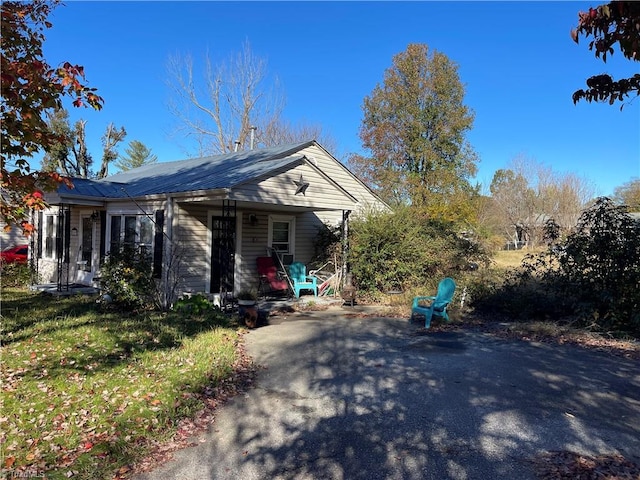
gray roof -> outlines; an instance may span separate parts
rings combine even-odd
[[[108,198],[138,197],[148,195],[231,188],[302,160],[304,156],[298,152],[315,142],[307,142],[199,158],[146,165],[99,180],[81,179],[73,179],[74,189],[69,189],[64,185],[58,191],[61,196],[82,196]]]

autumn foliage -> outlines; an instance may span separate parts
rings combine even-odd
[[[46,114],[63,106],[62,98],[69,97],[75,107],[89,106],[98,110],[102,107],[103,99],[95,93],[96,89],[85,85],[84,67],[65,62],[56,67],[50,66],[43,57],[42,46],[45,39],[44,31],[53,25],[46,19],[60,1],[37,0],[32,2],[2,1],[1,70],[1,82],[2,96],[0,111],[2,116],[0,184],[2,188],[0,207],[0,217],[8,226],[21,225],[27,234],[33,229],[27,219],[31,210],[45,208],[45,202],[42,192],[55,189],[62,181],[71,186],[70,181],[55,173],[32,170],[28,160],[36,153],[47,148],[58,139],[47,127]]]
[[[471,202],[474,192],[469,180],[476,172],[477,157],[466,137],[473,125],[474,115],[472,110],[464,104],[465,88],[458,75],[458,66],[444,54],[423,44],[409,44],[406,50],[394,56],[390,67],[384,72],[383,79],[363,101],[363,117],[359,134],[364,148],[370,155],[352,155],[349,160],[350,167],[390,205],[409,204],[422,208],[431,218],[454,219],[464,223],[474,217]]]
[[[614,47],[616,43],[624,57],[633,61],[640,61],[640,3],[629,1],[615,1],[590,9],[586,12],[580,12],[578,26],[571,33],[573,40],[578,44],[580,36],[593,37],[589,44],[589,49],[595,52],[595,56],[606,62],[608,56],[612,55],[615,51]],[[633,93],[640,94],[640,74],[635,74],[629,78],[616,80],[607,74],[591,76],[586,82],[588,88],[576,91],[573,95],[574,104],[583,99],[589,101],[608,101],[611,105],[617,101],[622,101]]]

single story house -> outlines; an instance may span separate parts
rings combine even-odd
[[[285,264],[295,261],[308,263],[314,255],[314,241],[320,228],[326,225],[345,225],[350,216],[373,210],[389,210],[388,206],[316,141],[295,144],[243,151],[214,156],[146,165],[99,180],[73,179],[73,189],[61,186],[57,192],[45,195],[50,208],[35,215],[36,234],[32,237],[32,253],[41,282],[57,283],[59,289],[72,284],[91,285],[96,283],[101,261],[111,249],[127,244],[146,250],[153,256],[154,276],[177,293],[194,292],[231,294],[258,287],[256,259],[276,249]]]

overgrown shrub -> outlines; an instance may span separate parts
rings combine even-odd
[[[615,205],[609,198],[601,197],[588,209],[583,212],[573,232],[561,243],[551,243],[548,249],[542,254],[526,256],[521,268],[510,273],[504,285],[493,294],[478,298],[477,308],[484,310],[497,310],[517,318],[534,319],[571,317],[578,325],[594,327],[603,330],[619,330],[640,334],[640,225],[626,213],[626,208]]]
[[[488,260],[480,246],[472,241],[461,237],[453,225],[429,219],[413,207],[402,207],[391,213],[372,213],[361,219],[354,219],[350,225],[349,256],[350,270],[354,275],[359,290],[366,292],[407,290],[418,287],[435,286],[442,277],[449,276],[455,277],[457,272],[464,271]]]
[[[324,225],[317,230],[314,242],[314,256],[311,263],[320,266],[329,261],[338,263],[339,267],[342,263],[342,229],[340,226]]]
[[[108,254],[100,268],[101,288],[104,293],[110,296],[114,305],[127,309],[144,309],[156,306],[157,294],[155,281],[152,276],[152,265],[150,255],[146,252],[133,247],[126,247]]]

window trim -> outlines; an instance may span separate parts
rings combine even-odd
[[[278,222],[289,223],[289,247],[287,251],[282,251],[278,250],[278,255],[289,254],[295,256],[295,243],[296,217],[292,215],[269,215],[268,220],[268,247],[273,248],[273,223]]]
[[[43,219],[44,229],[43,236],[44,244],[42,250],[42,257],[40,257],[44,259],[55,260],[57,259],[57,241],[58,219],[59,215],[46,213]],[[49,238],[48,233],[48,218],[52,218],[51,245],[51,252],[49,255],[47,251],[48,250],[47,239]]]
[[[126,225],[126,217],[136,217],[135,230],[135,235],[138,239],[134,239],[133,244],[137,249],[144,245],[146,251],[152,254],[155,244],[155,227],[153,217],[145,213],[126,211],[107,212],[105,239],[106,237],[108,244],[108,252],[111,251],[114,243],[112,233],[113,217],[120,217],[120,231],[118,237],[118,245],[125,245]],[[144,243],[139,240],[140,238],[142,219],[146,218],[150,224],[151,230],[150,243]]]

